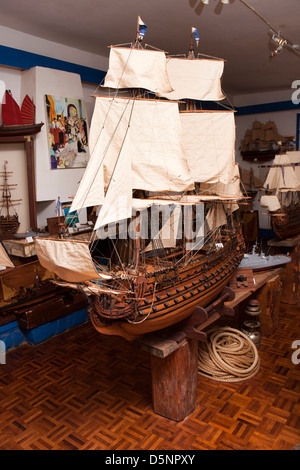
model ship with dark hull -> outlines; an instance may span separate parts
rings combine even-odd
[[[18,215],[15,209],[15,204],[19,203],[22,199],[13,200],[11,196],[11,190],[16,188],[16,184],[9,184],[8,179],[13,173],[7,171],[7,160],[4,163],[4,171],[0,173],[3,178],[3,182],[0,188],[2,191],[2,196],[0,204],[0,237],[12,236],[16,233],[18,229],[20,224],[19,220]]]
[[[98,206],[98,214],[90,243],[67,239],[35,239],[37,254],[42,265],[56,274],[58,284],[80,290],[88,299],[90,318],[95,328],[103,334],[118,335],[131,340],[140,335],[174,325],[192,315],[196,306],[206,306],[217,297],[228,283],[241,261],[245,248],[238,216],[238,202],[241,197],[239,175],[234,156],[235,136],[234,114],[232,110],[206,111],[196,103],[224,99],[220,84],[224,64],[223,60],[195,58],[192,46],[187,58],[182,59],[167,57],[163,51],[143,48],[139,37],[128,47],[111,47],[109,68],[104,85],[111,94],[96,97],[90,135],[91,157],[71,206],[70,213],[85,207]],[[108,244],[110,248],[106,263],[97,264],[95,253]]]
[[[273,163],[270,167],[264,186],[267,194],[262,196],[260,202],[261,206],[267,208],[271,219],[271,226],[276,235],[282,239],[288,238],[300,234],[300,152],[296,151],[276,156]]]

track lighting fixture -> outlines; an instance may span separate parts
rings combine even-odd
[[[266,19],[244,0],[238,0],[245,6],[249,9],[257,16],[266,24],[270,27],[271,31],[270,30],[272,40],[275,44],[275,49],[271,53],[271,57],[280,54],[283,50],[283,48],[288,48],[293,52],[300,56],[300,45],[292,43],[291,41],[286,38],[271,25]],[[231,0],[220,0],[222,4],[229,4]],[[207,5],[209,4],[209,0],[202,0],[202,3]]]
[[[229,4],[229,0],[221,0],[221,3],[225,4]],[[202,0],[202,3],[207,4],[209,4],[209,0]]]

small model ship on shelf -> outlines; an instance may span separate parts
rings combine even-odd
[[[255,243],[252,248],[252,253],[245,253],[243,258],[238,268],[246,268],[251,269],[254,271],[258,271],[272,269],[283,266],[291,261],[291,257],[284,255],[267,255],[261,250],[259,253],[257,243]]]
[[[272,165],[270,165],[270,169],[263,187],[267,193],[261,197],[260,206],[267,208],[268,212],[271,217],[271,225],[273,230],[277,236],[282,239],[298,235],[300,232],[300,151],[288,152],[284,155],[277,155]]]
[[[14,207],[15,204],[21,201],[21,199],[15,200],[11,200],[11,189],[16,187],[16,184],[8,184],[8,177],[12,175],[12,172],[7,172],[7,160],[4,163],[4,171],[0,173],[3,177],[3,183],[1,187],[2,191],[2,201],[0,207],[0,237],[6,237],[12,235],[16,233],[20,224],[19,219]]]
[[[27,135],[32,135],[40,132],[43,123],[35,124],[35,113],[36,109],[34,103],[27,94],[22,102],[21,109],[14,99],[10,90],[6,90],[2,104],[2,125],[0,125],[0,137],[18,136]]]

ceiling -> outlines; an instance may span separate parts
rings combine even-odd
[[[148,27],[143,44],[149,44],[173,54],[186,53],[189,47],[191,26],[196,27],[199,33],[200,42],[196,52],[226,59],[223,87],[227,94],[239,94],[289,89],[294,80],[300,79],[300,56],[285,48],[281,53],[270,60],[270,27],[240,0],[229,0],[229,4],[222,4],[220,0],[210,0],[209,5],[204,5],[201,0],[55,0],[48,1],[23,0],[0,0],[0,24],[38,37],[104,56],[108,55],[107,45],[128,43],[135,39],[137,18],[139,14]],[[246,0],[250,5],[277,30],[293,43],[300,44],[300,0]]]

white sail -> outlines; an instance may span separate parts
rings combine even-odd
[[[151,91],[155,93],[168,93],[172,91],[166,68],[166,58],[165,53],[161,51],[119,47],[110,47],[109,67],[104,84],[105,87],[118,89],[121,88],[143,88]]]
[[[79,209],[86,207],[91,207],[101,205],[104,200],[104,183],[103,166],[102,162],[104,157],[103,152],[103,141],[104,135],[100,134],[84,174],[81,180],[77,191],[70,207],[70,213]]]
[[[300,189],[300,182],[299,182],[295,171],[291,163],[291,161],[287,155],[276,155],[276,156],[273,162],[273,166],[271,167],[267,177],[264,184],[264,188],[268,190],[273,190],[282,192],[287,191]]]
[[[163,101],[121,98],[97,97],[92,121],[93,135],[93,149],[90,163],[81,182],[71,208],[72,211],[81,207],[97,204],[96,199],[88,196],[93,189],[99,193],[99,204],[103,204],[103,188],[108,189],[115,168],[122,152],[126,149],[126,158],[127,184],[127,190],[134,189],[139,189],[151,191],[183,191],[193,188],[193,182],[181,143],[181,126],[177,103]]]
[[[98,273],[92,260],[88,245],[90,244],[84,241],[57,239],[35,238],[35,245],[36,251],[40,264],[51,272],[53,272],[62,279],[69,282],[82,282],[95,279],[109,279],[110,277],[104,274]]]
[[[216,204],[212,207],[211,207],[206,217],[206,220],[208,224],[210,230],[215,231],[219,226],[224,225],[227,223],[227,218],[223,208],[221,204]]]
[[[131,166],[131,157],[128,142],[128,138],[122,147],[121,151],[114,170],[111,177],[105,198],[94,227],[95,230],[108,224],[125,219],[130,218],[132,214],[132,189]]]
[[[144,100],[139,100],[135,102],[135,107],[130,127],[130,133],[132,145],[132,157],[133,187],[136,189],[142,189],[150,191],[182,191],[193,189],[193,181],[181,141],[181,125],[177,103],[164,101]]]
[[[4,248],[1,242],[0,245],[0,266],[8,267],[12,267],[14,268],[15,266],[8,256],[5,249]]]
[[[224,67],[224,60],[198,59],[174,58],[167,58],[167,70],[171,85],[174,91],[167,93],[160,93],[160,96],[167,98],[171,100],[190,99],[209,101],[218,101],[225,98],[221,88],[221,79]]]
[[[286,153],[291,162],[294,166],[293,167],[300,185],[300,151],[291,151]]]
[[[182,126],[182,136],[184,148],[191,173],[195,182],[215,183],[220,182],[224,184],[228,184],[233,176],[235,161],[235,132],[234,113],[225,111],[202,111],[200,112],[181,112],[180,115]]]
[[[279,201],[278,196],[274,195],[263,195],[260,200],[260,205],[268,209],[268,211],[272,212],[276,211],[281,208],[281,205]]]
[[[218,182],[212,184],[202,183],[200,185],[200,192],[204,194],[214,194],[226,198],[232,198],[239,199],[244,197],[240,189],[240,180],[239,165],[235,164],[234,168],[233,173],[227,184],[222,183]]]

